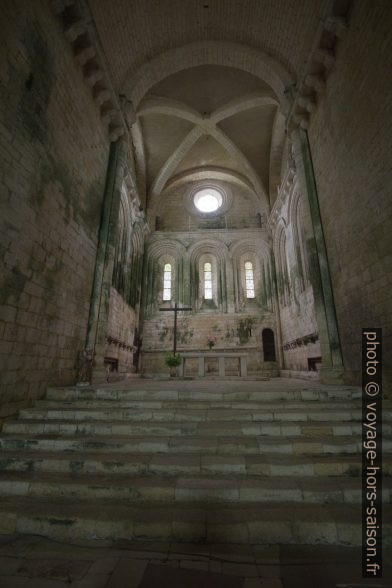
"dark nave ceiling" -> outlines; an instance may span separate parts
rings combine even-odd
[[[222,0],[166,0],[162,2],[150,0],[116,0],[115,7],[104,0],[89,0],[89,5],[117,93],[126,96],[132,103],[135,113],[132,135],[136,154],[136,164],[139,188],[146,196],[147,206],[157,201],[167,185],[179,176],[190,175],[202,170],[206,173],[243,179],[257,195],[267,208],[280,177],[281,160],[285,136],[282,101],[286,99],[285,90],[301,74],[326,2],[321,0],[246,0],[242,2]],[[267,64],[265,76],[256,66],[259,52]],[[273,87],[277,78],[283,81]]]

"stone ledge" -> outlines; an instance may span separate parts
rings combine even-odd
[[[280,377],[294,378],[298,379],[313,380],[319,381],[320,379],[320,373],[315,371],[306,371],[286,370],[280,370]]]

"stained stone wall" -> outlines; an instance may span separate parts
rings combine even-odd
[[[105,333],[104,363],[114,371],[123,374],[134,370],[134,344],[137,338],[139,322],[141,289],[145,235],[147,231],[147,225],[140,210],[140,203],[138,195],[133,187],[135,183],[128,174],[127,179],[123,181],[120,200],[113,265],[112,282],[108,303],[109,308]]]
[[[360,383],[361,342],[361,329],[365,327],[383,327],[384,351],[384,384],[391,390],[392,341],[392,230],[391,167],[386,162],[392,148],[392,103],[391,99],[392,79],[386,72],[390,72],[392,63],[392,38],[391,34],[392,6],[391,2],[368,2],[361,0],[353,4],[347,33],[340,39],[334,67],[329,75],[325,93],[320,99],[318,108],[312,119],[309,133],[325,238],[326,242],[346,374],[350,383]]]
[[[274,253],[279,310],[282,356],[282,369],[294,372],[306,372],[320,368],[321,352],[319,338],[319,327],[316,320],[314,293],[311,281],[313,261],[309,255],[312,239],[311,218],[306,200],[298,185],[298,179],[292,161],[282,178],[277,200],[273,208],[269,225],[273,233]]]
[[[187,207],[187,196],[193,186],[192,182],[169,188],[162,194],[157,214],[159,218],[159,230],[168,231],[189,230],[219,228],[237,229],[250,228],[259,228],[261,224],[266,223],[267,215],[265,207],[251,190],[242,185],[233,185],[223,182],[219,183],[224,189],[229,190],[232,197],[232,205],[223,214],[218,214],[210,219],[201,218],[200,215],[193,214]]]
[[[47,385],[72,383],[76,376],[77,354],[84,344],[86,331],[109,143],[89,89],[83,81],[81,70],[75,61],[58,22],[49,11],[49,3],[25,2],[21,0],[4,0],[1,9],[0,103],[1,197],[1,267],[0,308],[1,366],[0,399],[3,416],[12,413],[19,406],[43,393]]]
[[[116,362],[117,371],[122,372],[131,372],[133,365],[133,347],[135,332],[137,325],[137,314],[134,308],[130,307],[124,299],[113,286],[110,293],[110,301],[107,331],[107,345],[105,355],[107,359]]]

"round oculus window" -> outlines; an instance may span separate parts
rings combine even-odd
[[[201,212],[206,213],[211,213],[217,211],[222,205],[222,197],[221,193],[217,190],[213,188],[207,188],[200,190],[194,195],[193,199],[195,207]]]

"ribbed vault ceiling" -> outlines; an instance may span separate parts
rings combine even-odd
[[[145,194],[148,207],[153,211],[166,187],[179,178],[220,177],[242,179],[268,208],[271,190],[276,190],[280,169],[280,159],[285,138],[282,110],[287,109],[286,91],[303,69],[319,23],[319,16],[328,0],[246,0],[242,2],[226,0],[167,0],[160,2],[153,0],[118,0],[113,4],[100,0],[88,1],[116,91],[126,96],[136,110],[136,119],[132,127],[132,136],[136,153],[136,166],[140,191]]]

